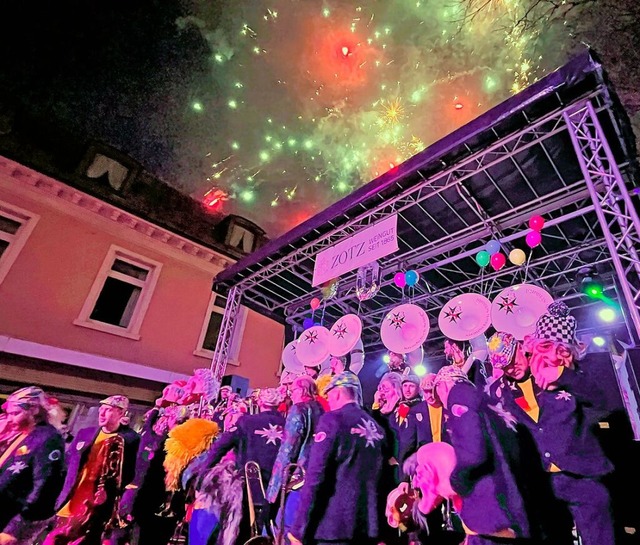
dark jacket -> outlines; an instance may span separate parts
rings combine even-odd
[[[140,435],[140,440],[136,457],[134,476],[124,492],[120,504],[120,516],[124,518],[128,516],[132,516],[137,519],[142,519],[151,517],[160,510],[165,501],[167,493],[164,481],[166,473],[163,466],[163,462],[165,457],[164,444],[167,437],[167,432],[159,436],[153,429],[154,418],[150,418],[145,425]]]
[[[455,384],[449,393],[446,413],[449,441],[455,449],[457,462],[451,477],[452,486],[462,499],[462,508],[460,516],[465,525],[476,533],[490,535],[509,528],[515,531],[517,537],[526,538],[531,536],[531,513],[526,512],[524,495],[527,489],[526,468],[521,466],[518,440],[515,431],[507,425],[508,414],[501,414],[498,407],[491,407],[487,396],[470,383],[463,381]]]
[[[318,421],[324,410],[320,404],[315,400],[301,402],[293,405],[290,410],[285,423],[283,440],[278,452],[266,493],[267,500],[272,503],[276,500],[281,489],[285,470],[288,464],[297,463],[306,471],[308,463],[308,458],[313,440],[313,434]]]
[[[537,446],[542,462],[547,470],[552,462],[563,471],[585,477],[601,477],[614,470],[611,461],[606,457],[594,432],[594,423],[586,411],[596,408],[605,399],[598,386],[580,371],[565,368],[558,381],[556,390],[542,390],[533,383],[533,388],[540,411],[537,423],[516,402],[521,390],[516,386],[512,389],[506,376],[501,378],[501,382],[492,384],[490,391],[492,398],[503,400],[504,404],[517,420],[529,429]]]
[[[350,541],[377,537],[379,530],[379,482],[382,470],[384,434],[383,430],[370,415],[355,403],[350,403],[337,410],[328,412],[320,417],[314,437],[304,486],[301,490],[300,502],[291,532],[304,543],[314,541]]]
[[[17,530],[16,525],[46,519],[54,514],[54,505],[62,486],[64,470],[64,441],[60,433],[52,426],[46,423],[39,423],[34,429],[14,451],[0,468],[0,532],[15,534]]]
[[[68,502],[76,486],[91,449],[100,431],[100,427],[89,427],[79,431],[67,450],[67,472],[62,491],[56,503],[56,510],[58,510]],[[135,470],[135,461],[140,439],[140,435],[127,426],[121,426],[116,433],[124,438],[124,451],[122,473],[122,489],[133,480]]]
[[[282,438],[285,421],[284,417],[275,410],[269,410],[256,414],[242,416],[233,427],[223,433],[212,445],[209,451],[198,464],[200,468],[210,469],[219,463],[223,456],[232,449],[236,449],[236,465],[243,473],[245,465],[248,461],[254,461],[260,466],[263,485],[269,482],[272,470]]]

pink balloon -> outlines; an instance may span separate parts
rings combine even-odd
[[[529,227],[534,231],[540,232],[544,226],[545,222],[544,218],[542,216],[538,215],[533,215],[535,216],[532,216],[529,222]]]
[[[542,240],[542,237],[539,231],[530,231],[526,236],[526,243],[530,248],[534,248],[540,244]]]
[[[318,298],[313,298],[310,302],[310,306],[312,310],[315,310],[319,308],[321,303],[320,299]]]
[[[492,268],[496,271],[500,270],[506,263],[506,256],[502,253],[499,252],[492,255],[490,261]]]
[[[396,286],[400,288],[404,288],[406,285],[406,280],[405,273],[401,272],[397,272],[394,276],[394,282]]]

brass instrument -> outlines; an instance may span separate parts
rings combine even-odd
[[[294,462],[286,465],[283,470],[283,474],[282,485],[280,495],[280,523],[278,527],[275,543],[274,545],[284,545],[285,543],[284,529],[285,515],[285,502],[287,493],[294,490],[298,490],[304,484],[305,474],[305,469],[299,464]]]
[[[62,524],[53,531],[53,541],[55,545],[81,545],[90,527],[91,519],[102,506],[112,497],[113,503],[110,515],[106,522],[103,533],[108,536],[114,529],[126,526],[118,515],[120,499],[122,494],[122,477],[124,454],[124,439],[118,435],[110,436],[101,444],[97,459],[97,475],[89,475],[96,478],[93,497],[84,500],[82,511],[78,514],[62,520]]]
[[[266,504],[266,495],[262,479],[260,466],[254,461],[248,461],[245,465],[245,478],[250,521],[251,535],[250,539],[246,541],[244,545],[274,545],[274,538],[270,536],[264,536],[260,535],[263,525],[257,519],[264,519],[264,513],[261,512],[257,518],[254,497],[254,492],[259,492],[262,497],[263,504]]]

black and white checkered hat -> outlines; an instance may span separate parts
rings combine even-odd
[[[569,314],[569,309],[565,303],[560,300],[549,305],[547,313],[542,315],[538,320],[536,324],[535,338],[540,339],[551,340],[557,342],[562,342],[571,345],[576,345],[580,343],[576,337],[577,322],[575,318]]]

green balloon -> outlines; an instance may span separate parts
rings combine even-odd
[[[489,264],[490,260],[490,255],[487,251],[483,250],[480,250],[476,255],[475,259],[477,263],[480,267],[485,267]]]

